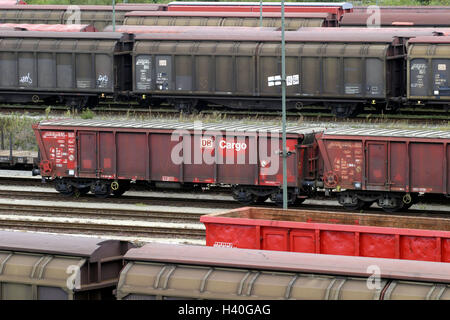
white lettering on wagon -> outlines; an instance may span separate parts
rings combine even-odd
[[[32,77],[31,79],[30,73],[27,73],[27,75],[21,76],[19,80],[20,83],[22,84],[26,84],[31,85],[33,82]]]
[[[106,75],[101,75],[101,73],[98,77],[97,82],[97,87],[100,88],[104,88],[108,87],[109,79],[110,78]]]
[[[173,130],[171,137],[171,141],[176,142],[171,149],[171,160],[174,165],[189,164],[211,165],[218,164],[258,165],[261,175],[267,176],[276,174],[280,166],[280,151],[281,137],[278,131],[266,130],[259,130],[256,137],[253,132],[247,134],[238,134],[233,130],[223,132],[203,130],[202,122],[194,122],[194,131],[182,130]],[[286,151],[296,151],[292,148]]]

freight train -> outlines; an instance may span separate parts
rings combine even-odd
[[[231,108],[248,109],[280,109],[281,88],[276,80],[281,74],[280,54],[281,50],[281,32],[263,29],[253,33],[246,31],[229,31],[224,27],[199,31],[197,26],[180,32],[161,31],[162,27],[149,27],[146,34],[128,34],[105,32],[61,33],[0,31],[0,68],[4,71],[0,76],[0,102],[7,103],[43,102],[50,104],[62,103],[76,108],[95,107],[101,99],[112,99],[116,101],[138,101],[141,105],[150,106],[168,103],[180,111],[189,113],[212,104]],[[375,32],[368,29],[349,30],[337,28],[333,35],[316,28],[286,32],[287,109],[297,109],[307,105],[323,105],[340,117],[353,117],[368,107],[384,110],[396,110],[403,106],[421,107],[434,105],[448,109],[450,99],[449,80],[450,61],[449,57],[450,37],[442,36],[432,37],[440,30],[428,29],[393,29]]]
[[[45,180],[52,180],[57,191],[66,195],[81,195],[92,191],[97,197],[120,196],[129,189],[131,183],[142,183],[153,188],[190,189],[205,187],[228,187],[236,200],[244,204],[263,203],[269,198],[277,204],[282,204],[282,186],[281,134],[278,127],[235,123],[221,124],[194,124],[171,121],[158,121],[144,122],[60,119],[56,120],[45,120],[33,126],[41,155],[39,173]],[[293,126],[287,128],[287,180],[289,206],[298,205],[308,198],[314,198],[319,190],[337,198],[340,204],[349,210],[358,210],[370,207],[374,203],[387,212],[405,210],[419,201],[423,195],[436,195],[448,200],[450,192],[450,134],[445,131],[429,131],[362,129],[324,129]]]
[[[21,232],[0,231],[0,262],[2,266],[0,277],[2,288],[0,300],[107,300],[202,299],[269,300],[273,299],[314,300],[360,300],[450,299],[449,274],[450,263],[443,263],[344,256],[213,247],[150,243],[138,249],[131,242],[72,236]],[[368,280],[380,269],[378,282]],[[374,270],[373,265],[380,267]]]

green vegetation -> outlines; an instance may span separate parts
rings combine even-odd
[[[450,5],[450,0],[357,0],[355,1],[349,0],[346,1],[353,3],[354,6],[362,5],[399,6],[407,5],[414,6],[425,5],[446,6]],[[84,4],[93,5],[108,5],[112,4],[112,0],[28,0],[27,3],[32,4],[61,4],[86,5]],[[146,1],[138,0],[127,0],[128,3],[167,3],[170,1],[156,0]],[[314,2],[342,2],[342,0],[328,0],[318,1],[308,0]],[[301,2],[303,1],[297,0],[287,0],[287,2]],[[123,3],[124,1],[117,0],[116,3]],[[234,1],[239,2],[243,0],[226,0],[229,1]],[[263,0],[269,3],[271,0]],[[278,2],[280,0],[272,0]]]
[[[2,134],[3,137],[4,146],[0,145],[0,147],[5,149],[9,149],[9,138],[12,134],[13,142],[13,150],[29,150],[38,151],[35,138],[32,128],[32,124],[36,123],[44,119],[41,117],[31,117],[27,114],[21,114],[15,113],[10,115],[0,115],[0,143],[2,140]]]
[[[80,116],[83,119],[93,119],[95,114],[93,111],[88,108],[84,110],[83,110]]]

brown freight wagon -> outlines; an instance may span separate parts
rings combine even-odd
[[[83,5],[79,6],[75,5],[70,6],[64,5],[26,5],[22,6],[8,5],[0,5],[0,23],[19,23],[42,24],[93,24],[96,29],[101,31],[105,27],[111,24],[113,19],[113,13],[112,6],[98,5],[100,6],[90,5]],[[157,11],[166,9],[166,5],[151,4],[139,5],[120,4],[115,6],[115,18],[116,24],[123,24],[126,12],[139,10],[142,11]]]
[[[260,27],[260,13],[242,12],[184,12],[168,11],[164,12],[134,11],[125,14],[124,25],[171,26],[217,26],[240,27]],[[286,30],[295,30],[301,27],[338,27],[338,22],[335,15],[328,13],[285,13],[285,26]],[[262,27],[281,27],[281,17],[280,13],[270,12],[263,13]]]
[[[410,103],[418,105],[443,105],[448,109],[450,105],[450,36],[432,37],[419,37],[416,39],[411,39],[408,43],[407,74],[407,96]]]
[[[360,209],[369,206],[375,202],[386,211],[394,211],[408,208],[418,201],[419,196],[425,194],[433,194],[448,197],[450,193],[450,133],[445,131],[428,131],[370,129],[352,129],[328,130],[322,134],[318,134],[317,141],[323,163],[323,179],[326,189],[334,189],[338,191],[338,199],[341,204],[350,209]]]
[[[233,108],[260,109],[279,109],[280,105],[281,86],[276,86],[276,81],[270,81],[281,74],[279,59],[281,48],[281,32],[272,32],[215,34],[205,30],[205,34],[136,34],[133,53],[134,93],[142,98],[144,103],[157,103],[164,99],[184,112],[199,108],[206,103],[213,103]],[[322,104],[332,109],[334,113],[340,116],[350,116],[358,113],[366,106],[376,106],[382,108],[395,107],[400,103],[405,91],[403,70],[404,66],[405,46],[401,39],[390,33],[362,32],[355,34],[345,32],[332,35],[326,32],[292,32],[286,32],[286,70],[288,78],[287,97],[287,108],[294,108],[310,104]]]
[[[405,300],[450,300],[450,264],[432,262],[331,255],[215,247],[159,244],[152,243],[139,248],[129,250],[125,257],[126,265],[121,273],[116,292],[117,298],[122,300],[187,299],[264,300]],[[379,282],[374,281],[377,274]]]
[[[20,231],[0,231],[0,300],[89,300],[112,299],[122,266],[123,256],[133,246],[130,242],[115,240],[105,240],[87,237],[81,237],[33,233]]]
[[[54,180],[56,189],[63,194],[86,193],[90,191],[100,197],[123,194],[130,186],[130,182],[147,182],[156,187],[175,188],[212,185],[233,187],[233,196],[238,200],[245,203],[263,202],[270,197],[276,202],[282,201],[280,190],[282,178],[282,161],[280,157],[281,143],[281,133],[278,126],[265,126],[235,123],[221,124],[198,124],[154,121],[146,122],[114,121],[97,121],[62,119],[60,120],[45,120],[33,126],[41,155],[40,172],[42,177]],[[291,154],[287,162],[287,178],[291,203],[303,200],[307,196],[302,193],[302,180],[311,175],[309,145],[313,143],[315,132],[321,130],[294,126],[287,129],[287,149]]]
[[[28,103],[33,102],[60,103],[77,108],[82,108],[88,106],[95,106],[100,98],[112,97],[116,98],[123,93],[127,95],[131,85],[129,78],[129,56],[123,53],[130,52],[132,45],[130,36],[116,33],[82,32],[0,32],[0,71],[0,102]]]

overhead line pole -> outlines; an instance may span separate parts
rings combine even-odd
[[[287,160],[286,135],[286,77],[285,54],[285,1],[283,0],[281,2],[281,22],[282,54],[282,80],[281,78],[282,86],[282,145],[283,179],[283,209],[288,209],[287,202],[288,197],[287,188]]]
[[[115,0],[112,0],[113,11],[112,16],[113,32],[115,32],[116,17],[115,12]]]
[[[260,0],[260,16],[259,20],[260,24],[259,23],[260,27],[263,27],[263,18],[262,14],[263,10],[263,2],[264,1]]]

